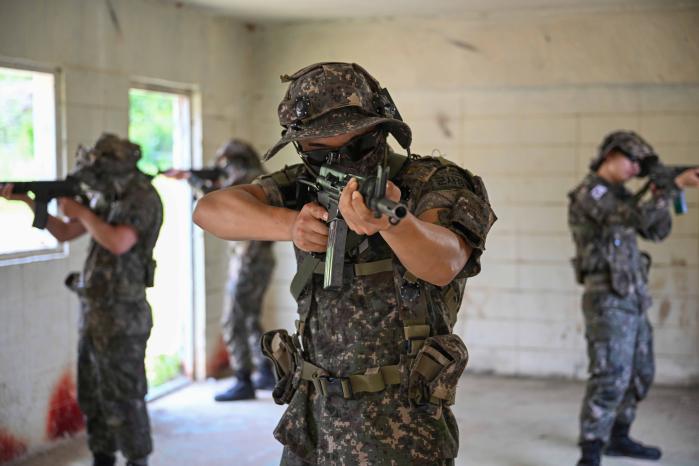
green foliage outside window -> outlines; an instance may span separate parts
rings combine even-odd
[[[143,155],[139,163],[139,167],[144,173],[155,175],[161,170],[172,168],[172,162],[175,97],[161,93],[136,89],[131,89],[129,95],[130,104],[129,117],[129,139],[141,145]]]
[[[32,78],[30,74],[12,71],[0,71],[0,130],[0,179],[15,179],[25,173],[18,173],[20,167],[25,166],[25,162],[34,160],[34,144],[32,82]]]

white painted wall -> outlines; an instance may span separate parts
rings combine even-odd
[[[607,132],[621,128],[635,129],[645,136],[669,163],[699,163],[699,8],[679,10],[649,8],[632,12],[597,11],[502,14],[477,19],[471,18],[312,22],[264,27],[256,37],[256,68],[260,83],[256,89],[253,132],[258,146],[269,147],[280,135],[275,110],[286,88],[277,78],[314,62],[333,60],[359,62],[388,87],[414,134],[413,152],[429,155],[434,148],[483,177],[499,220],[491,231],[483,261],[483,273],[469,282],[457,328],[471,351],[470,371],[579,378],[586,376],[584,329],[579,305],[581,288],[574,284],[569,258],[574,252],[566,224],[567,191],[583,177],[599,143]],[[658,383],[689,384],[699,381],[699,195],[689,192],[690,213],[677,220],[673,236],[662,245],[643,245],[654,254],[655,263],[651,280],[656,302],[650,314],[655,330]],[[279,268],[270,302],[280,311],[276,318],[268,317],[268,326],[292,326],[295,310],[287,289],[295,267],[287,263]],[[289,147],[270,163],[274,167],[295,163],[297,157]],[[289,247],[281,245],[277,249],[288,262],[293,260]]]
[[[133,0],[113,1],[120,33],[111,21],[106,2],[87,0],[3,0],[0,4],[0,61],[27,61],[60,68],[63,93],[58,99],[64,116],[61,162],[71,166],[74,152],[79,143],[91,145],[104,130],[126,136],[128,128],[128,89],[133,80],[161,80],[192,86],[201,98],[202,140],[197,142],[203,152],[205,161],[211,161],[216,148],[233,135],[246,132],[246,122],[240,107],[244,91],[251,76],[248,68],[250,58],[249,31],[238,21],[160,2]],[[76,359],[78,306],[76,299],[62,284],[67,272],[82,269],[87,241],[71,244],[69,256],[63,259],[0,268],[0,434],[10,434],[26,444],[30,451],[46,446],[46,421],[50,394],[61,375],[67,371],[75,372]],[[206,243],[207,351],[214,354],[218,336],[226,253],[224,243],[209,238]]]

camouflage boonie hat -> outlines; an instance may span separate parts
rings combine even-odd
[[[234,138],[218,149],[216,153],[216,165],[223,169],[230,165],[240,168],[246,169],[253,168],[257,168],[261,166],[259,156],[256,150],[248,143],[239,139]]]
[[[76,155],[76,169],[91,168],[109,174],[118,175],[137,170],[137,163],[141,156],[141,149],[139,145],[131,142],[127,139],[119,137],[113,134],[103,133],[92,148],[86,148],[79,145]]]
[[[633,131],[627,131],[622,130],[613,132],[606,136],[599,148],[597,157],[590,162],[590,170],[597,171],[606,157],[611,151],[616,150],[628,157],[638,159],[641,170],[637,176],[642,177],[647,176],[649,168],[652,164],[657,162],[659,158],[652,147],[643,138]]]
[[[359,65],[353,63],[331,62],[323,62],[308,66],[289,76],[284,74],[281,78],[282,82],[290,82],[289,87],[278,109],[280,123],[284,128],[281,139],[265,154],[264,160],[268,160],[289,142],[314,138],[335,136],[380,125],[388,130],[396,139],[403,148],[408,149],[412,139],[410,127],[404,123],[387,90],[381,87],[378,81]]]

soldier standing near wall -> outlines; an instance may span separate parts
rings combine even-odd
[[[651,146],[634,132],[618,131],[607,136],[600,147],[598,156],[590,165],[591,171],[579,186],[570,193],[569,224],[576,247],[575,267],[578,281],[585,286],[582,303],[586,326],[590,374],[580,416],[580,445],[583,454],[577,466],[595,466],[600,464],[602,452],[611,456],[626,456],[645,459],[660,459],[661,453],[659,448],[642,445],[629,437],[630,426],[635,417],[637,403],[646,396],[654,376],[654,360],[651,327],[646,312],[651,303],[648,287],[649,256],[638,249],[637,236],[653,241],[661,241],[669,235],[671,228],[670,199],[682,188],[699,186],[699,169],[689,169],[662,185],[653,185],[651,198],[643,203],[622,185],[635,176],[646,176],[650,165],[659,160]]]
[[[235,384],[227,390],[215,396],[215,401],[235,401],[255,398],[255,389],[273,389],[275,381],[270,362],[263,356],[260,350],[261,327],[260,321],[264,296],[270,282],[275,263],[271,242],[263,241],[238,241],[230,244],[228,278],[222,321],[223,336],[227,347],[231,366],[234,370],[237,380]],[[258,154],[249,144],[238,139],[232,139],[217,151],[213,179],[199,176],[196,171],[184,170],[169,170],[164,175],[179,179],[186,179],[197,192],[197,197],[216,190],[242,184],[248,184],[264,173]],[[250,376],[256,367],[259,372],[254,380]]]
[[[78,402],[87,420],[88,445],[94,456],[93,466],[111,466],[115,464],[115,452],[119,449],[127,459],[129,466],[145,466],[152,449],[148,414],[144,398],[148,391],[144,363],[146,344],[152,325],[151,309],[146,300],[146,287],[152,286],[155,266],[152,255],[162,222],[162,207],[160,199],[149,179],[137,169],[136,164],[141,156],[140,146],[110,134],[103,134],[91,150],[78,149],[75,171],[71,174],[89,188],[90,207],[69,198],[58,199],[60,207],[68,222],[49,215],[47,229],[59,241],[70,241],[89,232],[91,241],[83,272],[69,275],[66,284],[80,296],[81,306],[78,357]],[[2,188],[2,197],[23,201],[33,209],[34,202],[25,195],[12,195],[12,184]]]
[[[385,89],[359,65],[346,63],[319,63],[282,78],[291,85],[278,109],[284,137],[265,155],[267,160],[286,144],[294,142],[303,162],[244,185],[207,195],[198,204],[194,214],[196,224],[224,239],[252,238],[293,242],[299,268],[290,288],[298,304],[297,334],[292,337],[282,330],[265,333],[262,346],[273,359],[279,380],[273,393],[276,402],[290,404],[274,433],[284,446],[282,465],[376,464],[452,465],[458,450],[458,427],[449,406],[454,402],[457,382],[467,362],[466,346],[452,332],[467,278],[478,273],[486,236],[495,219],[481,179],[443,159],[393,154],[386,141],[389,131],[408,152],[412,136]],[[303,188],[318,182],[324,166],[357,177],[371,177],[381,167],[391,172],[385,197],[405,203],[407,215],[396,225],[385,214],[377,218],[367,205],[355,178],[345,183],[332,213],[320,206],[321,196]],[[344,221],[349,228],[345,249],[324,255],[326,261],[341,253],[342,281],[337,287],[326,287],[322,255],[328,247],[330,230],[325,221]]]

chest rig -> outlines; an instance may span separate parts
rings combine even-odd
[[[398,364],[367,368],[364,372],[353,374],[333,374],[309,361],[303,345],[306,322],[313,304],[314,284],[313,276],[324,274],[325,264],[322,257],[296,250],[299,265],[297,273],[291,282],[291,292],[298,304],[299,318],[296,322],[296,334],[290,337],[284,329],[268,332],[262,337],[262,351],[273,361],[279,382],[274,393],[275,401],[280,404],[288,402],[301,381],[309,381],[322,396],[338,396],[352,400],[357,394],[381,392],[391,385],[404,385],[407,390],[409,371],[418,371],[428,380],[434,379],[450,362],[439,351],[425,346],[425,341],[434,333],[429,323],[430,294],[427,285],[405,269],[382,239],[351,234],[347,238],[344,275],[348,277],[363,277],[392,271],[397,304],[403,329],[404,344]],[[451,162],[440,158],[438,163],[434,163],[401,184],[402,200],[412,212],[433,174]],[[405,157],[391,152],[388,157],[389,177],[394,182],[400,180],[407,167],[420,158],[415,156]],[[450,316],[455,316],[462,301],[452,286],[445,288],[444,297]],[[291,180],[282,172],[271,175],[283,194],[291,194]],[[430,395],[426,401],[439,405],[443,402],[453,404],[453,395],[437,392]],[[292,198],[295,204],[287,206],[298,210],[309,200],[303,201],[297,190]],[[369,261],[357,261],[360,255],[364,258],[369,257]]]

